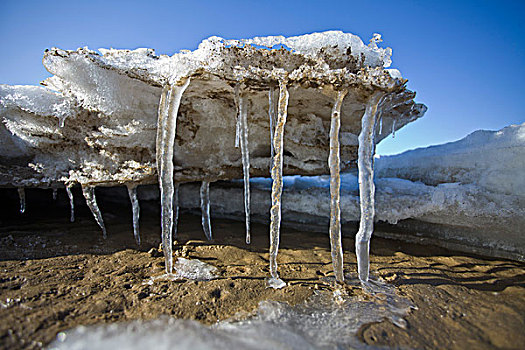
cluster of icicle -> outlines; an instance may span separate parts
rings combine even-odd
[[[159,102],[156,147],[156,157],[161,198],[161,212],[162,242],[167,276],[173,274],[173,237],[176,238],[178,217],[178,183],[174,183],[174,170],[173,159],[178,109],[184,92],[190,84],[189,76],[179,85],[167,85],[163,88]],[[373,180],[373,158],[375,146],[375,131],[377,120],[381,129],[380,105],[385,102],[388,95],[377,91],[369,99],[362,120],[362,127],[359,137],[358,164],[361,217],[359,230],[356,236],[356,250],[359,280],[367,283],[369,275],[369,246],[374,224],[374,202],[375,188]],[[271,86],[269,90],[269,117],[272,164],[271,171],[272,185],[270,217],[270,276],[268,285],[279,290],[287,284],[280,279],[277,270],[277,259],[280,237],[283,153],[283,139],[289,96],[285,80],[280,80],[279,85],[278,100],[275,104],[275,87]],[[341,107],[348,90],[337,91],[331,115],[330,140],[330,151],[329,155],[331,207],[329,232],[333,267],[336,281],[340,282],[344,281],[340,215],[340,148],[339,138]],[[240,146],[244,177],[244,194],[246,225],[246,243],[250,244],[250,192],[249,171],[250,167],[248,137],[247,103],[240,83],[235,88],[235,100],[238,111],[237,115],[235,147]],[[210,180],[203,179],[200,191],[203,230],[207,239],[212,240],[210,213],[209,190]],[[107,235],[101,212],[97,204],[94,186],[85,185],[81,187],[86,202],[103,234],[104,239]],[[134,236],[137,244],[141,244],[139,229],[139,205],[137,196],[136,185],[128,185],[128,192],[132,207]],[[74,222],[74,200],[70,185],[66,186],[71,208],[71,222]],[[21,214],[25,211],[25,193],[23,188],[18,188]],[[52,196],[56,198],[55,188]]]
[[[173,179],[173,151],[176,129],[177,114],[182,95],[190,83],[188,77],[181,86],[165,86],[160,99],[159,107],[157,141],[157,161],[161,200],[162,241],[166,264],[166,271],[168,275],[173,273],[172,246],[177,223],[178,209],[177,204],[175,210],[175,221],[173,204],[177,202],[177,187]],[[364,282],[368,281],[369,269],[369,244],[373,229],[374,207],[373,158],[375,143],[374,138],[379,104],[383,94],[375,92],[368,102],[362,121],[362,128],[359,138],[359,177],[361,200],[361,223],[356,239],[356,250],[360,280]],[[269,115],[272,163],[271,174],[272,182],[272,202],[270,212],[270,272],[269,285],[274,288],[282,288],[287,284],[279,278],[277,270],[277,257],[280,237],[283,154],[283,139],[289,96],[285,80],[280,80],[277,105],[275,105],[275,88],[270,86],[269,97]],[[337,92],[331,117],[329,166],[331,175],[330,189],[331,195],[331,209],[330,230],[331,248],[335,277],[338,282],[344,282],[340,216],[340,154],[339,137],[341,106],[348,90],[343,90]],[[246,243],[250,244],[250,198],[249,175],[250,164],[248,146],[247,102],[240,83],[235,88],[235,99],[238,111],[237,116],[235,146],[241,149],[244,178],[244,190],[246,222]],[[209,209],[209,180],[204,179],[200,189],[203,231],[208,239],[212,239]]]

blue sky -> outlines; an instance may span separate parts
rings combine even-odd
[[[157,53],[171,54],[183,49],[194,49],[202,39],[214,35],[230,38],[242,38],[260,35],[294,35],[335,29],[358,34],[366,43],[375,32],[383,34],[383,45],[393,48],[393,67],[398,68],[409,81],[409,88],[417,91],[416,101],[425,103],[429,108],[425,117],[396,132],[396,137],[383,141],[378,147],[378,154],[391,154],[414,148],[456,140],[477,129],[499,129],[507,125],[525,122],[525,117],[521,103],[525,96],[523,85],[525,81],[525,26],[521,23],[525,15],[525,1],[307,1],[96,1],[22,1],[0,0],[0,84],[37,84],[49,75],[41,63],[44,49],[55,46],[65,49],[74,49],[85,46],[95,49],[102,47],[125,48],[148,47],[156,49]]]

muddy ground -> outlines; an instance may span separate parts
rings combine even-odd
[[[184,213],[180,216],[178,241],[174,251],[177,256],[200,259],[217,267],[221,277],[211,281],[159,281],[149,286],[144,280],[164,272],[164,258],[159,250],[160,232],[158,212],[143,210],[141,218],[142,245],[138,248],[133,238],[129,205],[101,204],[108,231],[108,239],[103,241],[101,232],[77,192],[77,220],[69,223],[69,208],[65,191],[59,192],[57,201],[41,201],[42,193],[29,193],[26,214],[18,213],[15,193],[2,190],[0,209],[0,349],[42,348],[55,339],[57,333],[76,326],[141,319],[153,319],[166,314],[174,317],[193,319],[209,324],[236,316],[252,314],[261,300],[279,300],[293,304],[302,302],[317,289],[331,289],[324,276],[333,276],[328,236],[283,228],[278,260],[280,275],[289,285],[281,290],[267,289],[265,279],[268,275],[268,226],[252,225],[252,245],[244,244],[244,223],[217,219],[212,220],[214,241],[205,241],[199,217]],[[402,329],[387,321],[363,326],[358,333],[361,340],[367,344],[420,349],[523,349],[525,336],[525,264],[508,260],[488,258],[449,251],[440,248],[372,238],[371,273],[395,285],[400,293],[418,306],[406,318],[409,327]],[[351,272],[356,270],[353,239],[344,238],[345,270]],[[348,287],[350,294],[364,294],[356,285]]]

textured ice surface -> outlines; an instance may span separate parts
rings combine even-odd
[[[256,317],[242,321],[223,321],[211,326],[205,326],[194,321],[163,318],[152,321],[140,321],[91,327],[82,327],[60,334],[50,347],[52,349],[112,349],[116,348],[135,349],[153,348],[158,349],[319,349],[337,349],[344,348],[369,349],[357,339],[356,333],[361,326],[368,323],[380,322],[387,318],[400,327],[407,326],[403,318],[409,312],[411,305],[408,301],[395,295],[391,287],[378,284],[374,289],[378,292],[368,300],[363,300],[337,293],[323,292],[313,296],[303,304],[292,307],[284,303],[269,301],[261,302]]]
[[[173,273],[165,274],[153,277],[144,282],[146,284],[153,284],[155,280],[180,280],[187,279],[199,281],[205,281],[214,279],[218,277],[218,273],[217,268],[209,264],[196,259],[187,259],[178,257],[173,266]]]
[[[238,150],[231,146],[236,124],[234,100],[235,85],[241,81],[250,107],[247,117],[250,133],[249,143],[251,170],[253,176],[268,176],[271,152],[269,119],[260,117],[268,112],[268,94],[280,79],[286,79],[290,94],[288,118],[291,127],[284,137],[286,148],[284,174],[316,175],[329,172],[326,162],[329,150],[327,141],[333,86],[348,86],[349,92],[342,109],[341,138],[342,169],[347,168],[357,155],[356,139],[366,99],[373,91],[394,89],[398,100],[408,102],[397,107],[386,108],[383,118],[389,127],[395,118],[399,127],[423,115],[426,107],[413,102],[415,94],[405,89],[403,78],[395,77],[384,69],[390,62],[390,49],[365,46],[360,39],[352,34],[332,31],[290,38],[274,37],[234,41],[213,37],[202,42],[196,51],[157,56],[152,49],[92,51],[86,48],[70,51],[55,48],[46,52],[42,63],[54,75],[43,83],[48,88],[0,85],[0,186],[46,187],[73,183],[110,186],[131,183],[145,184],[157,182],[155,138],[157,133],[157,113],[163,86],[177,84],[191,76],[192,83],[181,102],[174,150],[176,181],[199,181],[208,176],[210,180],[242,178],[242,163]],[[261,49],[256,47],[270,45],[284,45],[290,49]],[[386,137],[389,132],[378,135],[378,140]],[[59,127],[59,120],[66,120],[64,127]]]

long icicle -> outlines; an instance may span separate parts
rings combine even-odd
[[[52,194],[53,200],[56,200],[57,198],[57,188],[52,188]]]
[[[82,191],[85,198],[86,202],[94,217],[97,223],[102,230],[104,240],[107,238],[107,234],[105,226],[103,220],[101,212],[97,204],[96,199],[95,192],[95,188],[91,186],[82,185]]]
[[[243,170],[244,180],[244,194],[245,214],[246,236],[246,243],[250,244],[251,240],[250,227],[250,164],[249,151],[248,134],[247,111],[246,100],[240,95],[239,102],[239,108],[240,130],[240,143],[241,149]]]
[[[339,141],[340,119],[341,108],[343,100],[347,93],[347,89],[338,92],[332,112],[331,117],[330,142],[330,152],[328,160],[330,171],[330,185],[331,203],[330,226],[329,230],[330,236],[332,261],[335,277],[337,282],[344,282],[343,265],[343,253],[341,239],[340,206],[340,146]]]
[[[211,221],[210,216],[210,208],[209,189],[209,185],[210,185],[209,181],[202,181],[200,189],[201,214],[201,218],[203,230],[207,239],[210,240],[212,239]]]
[[[173,238],[176,239],[177,237],[178,229],[179,209],[179,183],[175,183],[174,196],[174,203],[173,203],[175,210],[174,214],[173,227]]]
[[[74,199],[73,194],[71,188],[73,187],[68,185],[67,187],[66,185],[66,191],[70,201],[70,222],[74,222],[75,220],[74,201]]]
[[[241,116],[240,111],[237,115],[236,122],[236,128],[235,143],[235,147],[238,148],[240,143],[241,121]],[[235,87],[234,95],[236,104],[240,110],[240,98],[241,100],[240,93],[240,85],[238,82]]]
[[[134,237],[136,241],[137,245],[141,246],[141,241],[139,229],[139,223],[140,209],[138,200],[137,195],[137,186],[133,184],[128,184],[127,187],[129,197],[131,202],[132,208],[132,215],[133,229]]]
[[[159,183],[161,195],[161,218],[163,251],[165,256],[166,273],[171,274],[173,270],[172,241],[173,219],[173,205],[174,183],[173,158],[176,129],[177,115],[182,95],[190,83],[190,78],[187,78],[185,82],[182,86],[172,86],[168,89],[164,88],[159,103],[159,110],[156,148],[157,158],[157,169],[159,177]]]
[[[23,187],[19,187],[17,188],[19,197],[20,205],[20,213],[24,214],[26,207],[26,203],[25,190]]]
[[[363,282],[367,282],[369,277],[369,254],[370,240],[373,230],[375,211],[374,204],[375,186],[373,180],[373,159],[375,147],[375,142],[374,133],[379,101],[381,100],[382,92],[375,92],[370,98],[367,104],[365,112],[362,118],[362,127],[358,138],[359,142],[358,158],[359,187],[361,216],[359,230],[356,236],[356,251],[359,279]]]
[[[269,93],[269,110],[268,108],[269,116],[270,137],[271,151],[271,160],[273,160],[274,154],[274,146],[273,142],[274,138],[274,134],[276,110],[275,109],[276,106],[274,102],[275,89],[274,86],[270,86]],[[270,168],[270,173],[271,171],[271,166]]]
[[[285,123],[286,123],[289,95],[286,84],[283,80],[278,83],[280,88],[278,106],[278,119],[275,129],[274,140],[274,147],[275,153],[272,171],[272,206],[270,212],[271,217],[270,228],[270,271],[271,277],[268,282],[271,287],[278,289],[283,287],[287,284],[279,278],[277,270],[277,258],[280,235],[281,212],[282,178],[283,154],[283,139]]]

